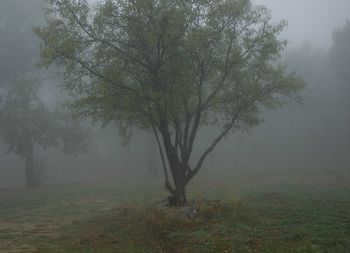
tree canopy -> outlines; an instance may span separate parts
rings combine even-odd
[[[41,183],[37,169],[39,163],[35,159],[35,149],[38,147],[44,148],[53,147],[57,148],[61,146],[64,152],[71,154],[78,152],[83,152],[86,147],[87,135],[86,131],[80,128],[77,123],[72,120],[67,113],[48,110],[38,96],[39,87],[40,81],[34,78],[28,77],[11,82],[6,91],[2,107],[0,109],[0,139],[7,145],[9,153],[15,153],[25,160],[26,166],[26,180],[27,186],[36,186]]]
[[[206,157],[226,135],[240,129],[249,129],[262,121],[260,114],[263,108],[277,108],[285,102],[287,98],[298,99],[298,91],[305,85],[294,73],[287,73],[284,66],[276,62],[287,43],[277,37],[286,25],[284,21],[277,23],[272,22],[270,11],[262,6],[255,6],[248,0],[144,0],[100,1],[93,8],[84,0],[48,0],[49,6],[47,10],[48,16],[46,25],[35,29],[36,33],[41,40],[41,59],[43,65],[57,64],[64,67],[65,87],[75,95],[70,104],[71,108],[81,116],[104,122],[116,122],[122,135],[126,140],[131,136],[133,129],[144,129],[153,131],[157,140],[162,158],[166,179],[166,187],[175,197],[178,203],[186,201],[185,187],[200,169]],[[199,128],[214,124],[222,130],[196,162],[190,162]],[[173,180],[172,185],[168,175],[169,169]]]

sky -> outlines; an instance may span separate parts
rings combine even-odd
[[[266,6],[272,11],[273,20],[277,21],[283,19],[288,21],[288,26],[281,36],[289,41],[289,44],[294,47],[299,47],[307,40],[319,48],[328,49],[332,44],[332,33],[334,29],[345,25],[346,19],[350,19],[350,0],[252,0],[253,3]]]
[[[332,33],[335,29],[345,25],[346,19],[350,19],[350,0],[250,0],[255,4],[267,6],[272,12],[273,20],[278,21],[283,19],[288,21],[288,26],[281,35],[283,38],[288,40],[290,46],[295,47],[299,47],[306,41],[310,42],[318,48],[327,49],[331,47],[332,43]],[[98,0],[87,0],[90,2],[95,2]]]

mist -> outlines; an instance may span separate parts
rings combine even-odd
[[[347,115],[349,86],[338,74],[332,65],[329,54],[333,42],[332,35],[334,30],[344,25],[348,17],[349,1],[340,1],[331,2],[327,1],[312,1],[296,3],[295,1],[253,1],[257,4],[265,5],[270,9],[274,22],[283,19],[289,22],[281,37],[288,40],[288,46],[284,53],[283,60],[305,80],[308,86],[302,91],[302,104],[288,103],[282,110],[263,112],[264,122],[247,133],[238,132],[230,136],[220,144],[204,165],[205,170],[227,170],[238,169],[244,171],[254,169],[259,171],[270,170],[336,170],[349,168],[349,136],[348,129],[349,119]],[[46,157],[47,169],[45,175],[48,184],[54,184],[80,182],[93,182],[115,178],[135,176],[141,171],[141,175],[162,176],[161,162],[155,142],[146,131],[136,131],[130,142],[124,146],[116,128],[112,123],[103,127],[98,123],[93,124],[88,119],[84,125],[90,130],[89,145],[87,153],[77,157],[65,156],[61,151],[49,150],[40,150],[39,155]],[[18,186],[23,185],[23,162],[15,156],[6,153],[6,145],[2,144],[0,187]],[[55,76],[55,71],[51,70],[47,73],[42,73],[44,80],[41,89],[41,96],[46,105],[53,108],[64,104],[64,91],[58,87],[61,80]],[[30,34],[24,39],[37,47],[38,42],[34,35],[30,35],[32,29],[28,22],[34,19],[33,15],[38,15],[38,9],[28,12],[25,28],[13,30],[14,36],[18,33]],[[196,146],[198,150],[207,146],[211,137],[215,136],[216,128],[202,131]],[[38,53],[35,49],[27,64],[30,68],[38,59]],[[43,19],[38,16],[32,26],[38,24]],[[16,55],[16,48],[7,50],[12,54]],[[6,37],[2,37],[2,44],[6,45]],[[16,68],[10,71],[16,73]],[[8,18],[3,16],[2,21]]]
[[[315,0],[303,1],[302,0],[292,1],[264,0],[255,0],[254,3],[265,5],[270,9],[274,20],[280,20],[284,19],[288,22],[288,26],[282,35],[290,43],[289,47],[294,48],[299,48],[306,42],[311,42],[316,48],[329,49],[332,45],[332,32],[337,28],[342,27],[347,19],[349,19],[349,15],[348,11],[350,7],[349,1],[343,0],[330,1],[324,0],[319,1]]]
[[[228,137],[210,156],[204,166],[207,171],[236,170],[248,171],[252,169],[262,172],[266,170],[327,170],[348,169],[349,165],[348,151],[349,147],[348,118],[347,114],[349,87],[338,75],[329,58],[329,51],[332,46],[332,34],[335,29],[342,27],[349,16],[347,11],[350,7],[349,1],[312,1],[296,3],[295,1],[267,1],[260,0],[253,3],[267,6],[271,11],[274,22],[283,19],[288,21],[288,26],[280,36],[288,41],[288,46],[284,53],[283,60],[305,80],[308,86],[302,91],[302,104],[289,102],[282,110],[263,112],[264,123],[244,133],[240,131]],[[141,175],[162,176],[161,163],[155,142],[146,131],[137,131],[125,147],[113,123],[103,127],[98,123],[93,123],[88,120],[84,124],[90,131],[88,152],[76,157],[68,157],[60,151],[50,150],[41,150],[39,156],[46,157],[47,168],[45,172],[48,184],[54,184],[80,182],[93,182],[106,179],[135,176],[141,171]],[[23,185],[23,162],[15,156],[6,153],[6,145],[2,143],[0,181],[1,187],[18,186]],[[55,76],[55,70],[50,70],[46,73],[41,70],[44,80],[41,89],[41,96],[46,106],[54,108],[62,105],[67,97],[58,86],[62,80]],[[22,16],[27,25],[19,29],[18,25],[13,31],[13,35],[27,34],[25,40],[33,49],[32,58],[27,60],[27,65],[30,69],[38,59],[38,41],[31,33],[32,26],[42,22],[37,9],[26,12],[27,19]],[[196,146],[199,150],[206,145],[215,134],[216,128],[202,131]],[[8,24],[8,17],[3,14],[2,29]],[[16,56],[17,47],[6,50]],[[3,45],[6,45],[8,37],[2,37]],[[17,73],[23,71],[14,69],[13,64],[11,72]],[[16,8],[13,12],[20,14],[21,8]],[[154,168],[148,168],[151,163]],[[20,40],[19,43],[27,43]]]
[[[180,109],[173,114],[175,126],[169,130],[170,142],[174,140],[174,151],[168,148],[161,120],[152,105],[142,107],[149,118],[141,117],[143,110],[135,111],[148,96],[168,101],[154,91],[131,95],[126,99],[123,94],[129,92],[128,88],[114,93],[114,88],[127,79],[121,70],[128,71],[137,78],[144,75],[145,85],[156,82],[135,67],[139,63],[134,56],[120,60],[108,57],[111,52],[93,44],[100,38],[84,39],[78,25],[75,39],[66,44],[50,33],[49,25],[55,24],[51,19],[63,17],[66,12],[50,14],[43,12],[49,6],[46,1],[4,0],[0,2],[0,202],[0,241],[2,224],[2,210],[6,210],[7,192],[23,191],[27,195],[27,188],[49,203],[58,191],[71,191],[80,196],[76,187],[94,187],[81,195],[91,200],[83,209],[108,212],[121,203],[140,205],[138,197],[150,200],[146,205],[153,205],[165,196],[171,207],[171,195],[175,196],[175,206],[183,207],[186,202],[192,208],[198,199],[214,198],[220,199],[209,221],[202,224],[214,224],[216,208],[230,209],[220,201],[233,191],[238,200],[233,209],[237,210],[246,203],[250,203],[246,210],[258,210],[254,201],[264,201],[269,198],[275,204],[286,196],[298,198],[306,193],[318,200],[323,193],[318,187],[325,185],[326,196],[338,190],[343,204],[349,202],[350,148],[350,82],[348,78],[350,43],[349,38],[350,0],[296,0],[251,0],[253,5],[264,6],[271,11],[271,26],[260,30],[271,29],[277,37],[265,52],[273,54],[271,58],[266,57],[266,66],[277,69],[283,64],[286,75],[277,76],[293,88],[286,90],[281,89],[267,97],[267,101],[260,101],[223,135],[201,164],[201,158],[227,125],[230,110],[220,104],[198,121],[198,133],[195,126],[187,139],[195,138],[193,147],[189,144],[190,155],[186,156],[176,138],[187,136],[178,130],[176,115],[196,115],[186,112],[196,103],[201,104],[201,98],[189,98],[184,110]],[[177,177],[172,163],[172,152],[180,153],[181,162],[179,166],[190,175],[185,185],[194,201],[177,197]],[[108,19],[96,18],[96,28],[92,29],[93,18],[89,16],[80,26],[86,25],[88,31],[97,33],[109,28],[120,37],[124,33],[112,29]],[[188,64],[186,58],[181,58],[182,63],[174,62],[164,67],[175,83],[181,83],[178,73],[190,75],[182,65]],[[63,54],[78,56],[106,75],[111,75],[106,78],[88,68],[81,70]],[[93,203],[92,189],[105,189],[96,191],[107,198]],[[116,79],[110,93],[114,100],[103,93],[110,86],[103,86],[112,78]],[[270,27],[284,20],[289,24],[278,33]],[[102,1],[91,1],[91,13],[96,14]],[[182,98],[174,88],[174,103],[167,106],[177,105]],[[201,252],[197,251],[174,251],[161,243],[162,252]],[[184,123],[183,131],[196,123],[191,117],[188,124],[179,116]],[[28,178],[29,167],[35,167],[37,177]],[[303,233],[296,232],[292,240],[306,240]],[[57,31],[70,38],[74,36],[57,25]],[[310,252],[335,247],[321,244]],[[84,9],[76,7],[77,17],[84,17]],[[208,66],[208,76],[220,73],[224,68],[211,72]],[[337,245],[349,246],[346,236]],[[191,45],[201,47],[203,43],[184,44],[175,49]],[[241,66],[231,71],[244,72],[247,67]],[[159,229],[162,225],[154,225],[154,214],[148,222]],[[261,247],[255,243],[256,251],[275,248]],[[287,41],[286,47],[280,51],[278,42],[283,45],[283,40]],[[35,200],[23,195],[12,199]],[[132,43],[130,53],[141,49]],[[53,52],[56,47],[63,50],[62,56]],[[250,84],[250,74],[240,78]],[[147,33],[138,28],[131,35]],[[81,46],[73,43],[81,35]],[[194,91],[185,86],[184,95]],[[284,185],[295,191],[290,196]],[[194,57],[196,50],[189,51],[188,57]],[[197,225],[190,216],[191,229]],[[78,218],[72,216],[71,223],[77,222]],[[345,230],[350,225],[342,220]],[[133,216],[140,215],[125,208]],[[250,56],[259,60],[258,53]],[[108,39],[108,32],[100,37]],[[77,201],[70,198],[71,206]],[[105,239],[111,246],[113,240]],[[150,34],[146,41],[154,39]],[[246,60],[237,60],[241,65]],[[69,26],[69,22],[65,21],[61,23]],[[58,44],[50,45],[56,39]],[[236,43],[243,48],[244,43]],[[208,83],[216,79],[210,77]],[[127,112],[119,112],[126,107]],[[100,85],[101,89],[92,89]],[[109,206],[101,207],[106,202]],[[196,77],[193,82],[201,79]]]

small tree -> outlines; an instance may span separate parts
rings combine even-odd
[[[46,109],[44,105],[38,96],[39,82],[32,77],[12,82],[6,92],[0,113],[0,136],[4,143],[8,145],[8,152],[17,154],[25,160],[25,172],[26,186],[33,187],[40,185],[42,181],[41,175],[43,167],[42,161],[35,160],[35,149],[38,145],[43,148],[62,146],[65,153],[71,153],[84,150],[86,137],[86,132],[79,128],[77,124],[72,121],[64,114],[58,111],[52,112]]]
[[[297,91],[303,87],[303,82],[293,74],[287,74],[284,67],[275,62],[287,43],[276,37],[285,26],[285,22],[275,24],[271,22],[270,12],[263,6],[255,6],[248,0],[125,0],[120,1],[110,0],[101,1],[92,9],[85,0],[48,0],[49,6],[46,26],[34,30],[41,40],[41,57],[43,65],[47,66],[53,63],[65,67],[65,87],[77,95],[70,105],[73,110],[83,116],[106,122],[115,121],[126,140],[130,137],[134,128],[152,130],[158,143],[165,174],[165,185],[178,204],[184,204],[186,200],[185,187],[198,172],[207,156],[226,135],[239,129],[246,129],[257,125],[261,120],[259,116],[262,108],[276,108],[283,104],[283,97],[297,99]],[[215,125],[220,127],[221,131],[204,152],[196,163],[190,163],[198,130],[207,125]],[[169,179],[168,170],[170,170],[173,182]]]

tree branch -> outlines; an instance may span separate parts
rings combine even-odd
[[[157,131],[155,127],[155,122],[153,118],[152,117],[151,111],[151,107],[149,103],[148,102],[149,117],[154,135],[155,135],[161,158],[162,162],[165,179],[165,186],[173,195],[175,192],[175,191],[173,187],[171,186],[168,173],[167,171],[167,167],[165,161],[163,150]]]
[[[196,111],[196,113],[194,121],[188,141],[188,147],[186,151],[186,157],[185,155],[183,162],[187,164],[189,160],[192,152],[194,142],[199,126],[202,114],[202,89],[204,84],[205,78],[205,65],[206,64],[202,63],[201,67],[199,84],[198,91],[198,103]]]
[[[248,109],[252,106],[253,106],[255,102],[259,101],[260,98],[264,96],[264,94],[260,95],[262,96],[254,97],[250,102],[250,103],[244,106],[239,107],[229,123],[222,133],[215,138],[213,142],[202,155],[196,165],[194,169],[189,172],[187,176],[187,180],[190,181],[198,172],[207,156],[213,151],[216,146],[228,133],[232,128],[236,122],[242,112]]]
[[[127,57],[131,59],[132,61],[137,63],[147,69],[149,69],[149,66],[136,58],[127,53],[123,50],[111,43],[110,41],[102,39],[101,37],[97,36],[87,29],[84,25],[80,20],[79,18],[69,6],[66,6],[66,7],[73,17],[81,29],[91,38],[113,48],[115,50]]]

